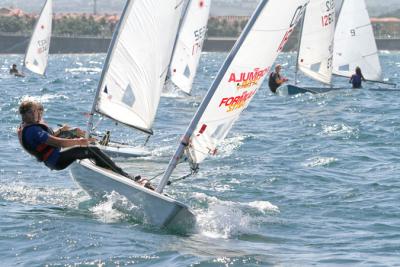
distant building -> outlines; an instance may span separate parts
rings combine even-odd
[[[375,37],[379,39],[400,39],[400,18],[394,18],[391,17],[387,18],[371,18],[371,23],[373,27],[374,31]]]

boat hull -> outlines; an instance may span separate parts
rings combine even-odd
[[[300,87],[295,85],[287,84],[288,85],[283,85],[278,88],[276,92],[279,95],[283,96],[300,94],[307,93],[317,94],[318,93],[324,93],[332,91],[343,90],[349,90],[349,88],[343,88],[323,87]]]
[[[136,147],[122,144],[112,143],[110,142],[107,146],[101,145],[97,145],[101,150],[109,156],[114,158],[117,157],[122,157],[126,158],[133,157],[143,157],[151,155],[150,151],[143,147]]]
[[[88,160],[81,160],[73,163],[70,168],[70,173],[72,177],[82,189],[88,193],[88,195],[95,199],[103,199],[110,193],[115,192],[124,197],[136,207],[133,216],[139,216],[144,222],[161,228],[165,227],[170,229],[187,231],[195,225],[195,216],[188,206],[169,197],[148,189],[126,177],[116,174],[106,169],[97,166]]]

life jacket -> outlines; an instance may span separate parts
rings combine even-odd
[[[280,75],[274,72],[270,73],[268,84],[270,89],[273,93],[275,93],[277,88],[281,85],[276,82],[277,77],[279,79],[280,79]]]
[[[354,88],[361,88],[362,81],[362,77],[358,75],[354,74],[356,75],[352,75],[352,79],[351,80],[353,87]]]
[[[36,157],[37,160],[41,162],[46,161],[56,148],[47,144],[44,143],[37,146],[36,149],[32,148],[26,143],[24,139],[24,135],[27,129],[33,126],[38,126],[42,128],[42,129],[50,134],[52,134],[52,130],[47,126],[46,125],[37,123],[38,124],[31,124],[25,125],[21,124],[17,131],[20,144],[28,153]]]

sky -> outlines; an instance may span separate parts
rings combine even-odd
[[[259,0],[212,0],[211,15],[250,15],[254,9],[258,1]],[[94,0],[53,0],[54,11],[57,13],[76,12],[81,12],[92,13]],[[400,0],[365,0],[371,16],[376,16],[389,11],[400,9]],[[28,12],[40,12],[41,6],[44,4],[45,0],[0,0],[0,7],[8,7],[12,6],[20,8]],[[97,7],[98,13],[120,13],[126,0],[97,0]]]

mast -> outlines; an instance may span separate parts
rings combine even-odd
[[[299,37],[298,41],[297,54],[296,59],[295,76],[295,80],[294,82],[296,86],[297,84],[297,79],[299,67],[299,63],[298,62],[299,58],[299,54],[302,38],[303,28],[305,19],[305,15],[307,11],[307,8],[304,12],[302,19],[302,21],[300,27]]]
[[[161,194],[168,181],[173,171],[176,167],[179,160],[183,153],[185,148],[189,145],[189,140],[195,129],[206,108],[213,96],[223,78],[231,63],[235,57],[241,47],[243,43],[268,1],[269,0],[263,0],[259,2],[259,3],[254,13],[237,41],[223,64],[210,88],[207,93],[194,116],[181,140],[181,141],[176,151],[171,159],[167,168],[164,173],[163,177],[160,182],[156,190],[156,191]]]
[[[92,106],[91,112],[90,113],[90,117],[88,122],[88,126],[86,136],[89,137],[93,127],[94,114],[96,111],[96,107],[98,99],[98,97],[100,93],[103,80],[107,71],[108,71],[109,65],[109,61],[110,61],[113,50],[114,45],[119,35],[120,30],[121,26],[125,19],[125,15],[130,4],[131,0],[127,0],[126,4],[122,13],[120,20],[116,29],[113,34],[113,37],[109,46],[106,59],[104,65],[98,85],[97,89]]]

